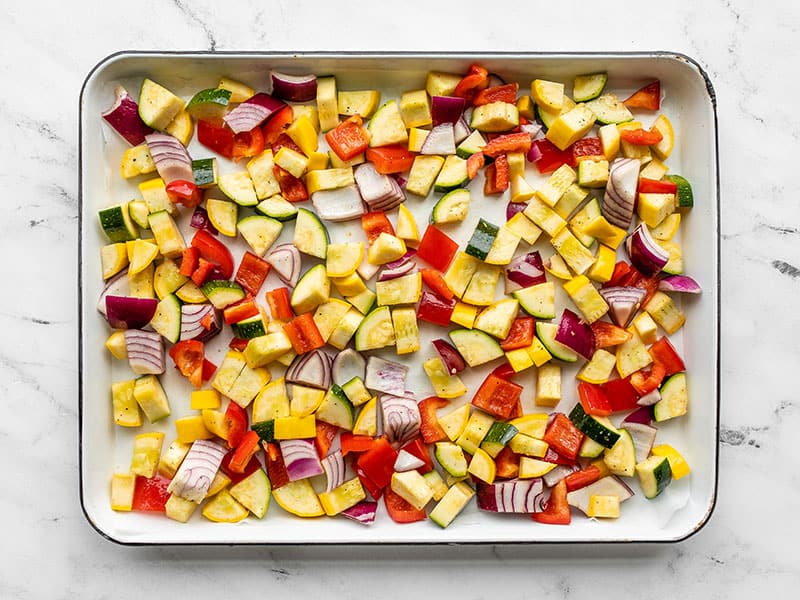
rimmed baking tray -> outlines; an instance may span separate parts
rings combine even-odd
[[[97,531],[118,544],[306,544],[577,543],[670,542],[682,540],[702,528],[714,509],[717,488],[719,391],[719,217],[717,135],[714,91],[708,78],[696,61],[677,53],[409,53],[121,52],[104,59],[87,76],[80,98],[80,173],[79,388],[80,492],[85,516]],[[430,521],[399,526],[383,514],[369,527],[343,519],[301,519],[285,513],[273,503],[265,520],[251,518],[237,524],[210,523],[197,514],[185,525],[157,515],[113,512],[108,501],[111,473],[128,469],[134,433],[112,424],[110,382],[131,377],[127,365],[110,357],[104,345],[110,330],[95,308],[102,286],[99,249],[105,242],[97,222],[98,209],[136,196],[136,187],[119,176],[119,163],[126,146],[101,120],[100,113],[112,104],[114,86],[121,83],[134,93],[146,75],[188,99],[197,90],[215,86],[223,75],[243,80],[258,89],[268,89],[268,69],[336,75],[339,89],[380,89],[384,100],[424,86],[428,70],[462,72],[475,61],[526,89],[534,77],[569,82],[575,75],[603,70],[609,73],[609,88],[623,95],[658,77],[664,91],[662,109],[675,126],[677,141],[668,166],[692,181],[696,205],[681,223],[685,270],[702,284],[703,294],[682,302],[688,317],[686,326],[672,338],[684,355],[689,375],[690,411],[688,417],[661,425],[658,438],[683,450],[693,471],[654,501],[644,501],[635,482],[631,484],[638,495],[623,505],[622,518],[608,522],[575,517],[569,527],[541,526],[524,516],[486,514],[471,505],[444,531]],[[468,220],[451,233],[461,243],[465,242],[479,216],[500,219],[506,200],[474,201]],[[188,399],[175,393],[172,419],[142,429],[167,431],[166,444],[174,437],[173,418],[189,413]],[[407,203],[423,227],[430,213],[433,193],[425,200],[413,199]],[[412,365],[409,387],[419,386],[421,399],[430,392],[418,361]],[[184,388],[176,373],[162,376],[167,392]],[[573,386],[567,385],[559,410],[567,410],[575,401]],[[464,379],[470,388],[484,376],[476,373]],[[532,184],[541,179],[531,167],[527,168]],[[481,180],[470,186],[480,196]],[[534,410],[530,398],[523,402],[528,411]],[[565,383],[575,373],[565,368]],[[209,349],[219,357],[223,346]],[[423,331],[423,341],[432,335]]]

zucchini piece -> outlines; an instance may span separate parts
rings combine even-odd
[[[586,103],[586,107],[588,107],[595,116],[598,122],[602,124],[617,124],[627,122],[633,120],[633,115],[630,111],[614,93],[607,93],[596,98]]]
[[[579,451],[579,456],[582,458],[596,458],[600,456],[606,448],[588,437],[585,436]]]
[[[613,448],[619,439],[621,434],[607,419],[587,414],[579,401],[568,415],[573,424],[588,437],[606,448]],[[631,449],[635,457],[635,452],[632,448],[632,439],[631,441]]]
[[[283,222],[261,215],[252,215],[240,220],[236,227],[255,254],[260,257],[264,255],[267,251],[278,238],[283,228]]]
[[[676,197],[676,204],[678,208],[692,208],[694,203],[693,200],[693,193],[690,183],[682,176],[675,174],[668,174],[664,177],[678,186]]]
[[[215,308],[222,309],[245,298],[246,294],[242,287],[234,281],[224,280],[212,280],[203,284],[201,290]]]
[[[456,147],[456,155],[466,160],[472,155],[478,152],[481,152],[487,142],[479,130],[475,130]]]
[[[254,206],[258,204],[258,199],[253,180],[247,171],[239,171],[218,176],[218,186],[225,196],[242,206]]]
[[[478,330],[458,329],[452,331],[448,334],[451,340],[461,355],[470,367],[476,366],[487,363],[503,356],[504,352],[497,341],[485,332]]]
[[[255,471],[231,487],[229,491],[232,497],[251,512],[255,516],[260,519],[264,517],[268,509],[270,501],[271,487],[270,481],[263,470],[260,468]]]
[[[355,333],[355,350],[362,351],[382,348],[395,344],[395,334],[390,311],[388,306],[380,306],[368,313],[360,324]]]
[[[209,198],[206,201],[206,208],[209,219],[212,225],[223,235],[230,237],[236,237],[237,229],[238,205],[232,201]]]
[[[207,189],[217,185],[218,173],[216,158],[207,158],[203,159],[197,159],[192,161],[192,167],[194,182],[200,189]]]
[[[497,266],[482,263],[478,263],[476,270],[469,283],[462,297],[463,302],[477,306],[487,306],[493,303],[497,286],[502,269]]]
[[[177,297],[173,294],[168,294],[157,305],[156,311],[149,324],[157,332],[170,342],[175,343],[179,340],[181,331],[181,306]]]
[[[573,99],[577,102],[586,102],[594,99],[600,96],[607,82],[608,76],[604,71],[599,73],[595,73],[576,76],[573,85]]]
[[[145,375],[135,380],[133,392],[133,396],[137,403],[144,413],[150,423],[152,423],[169,416],[171,412],[168,398],[158,378],[154,375]]]
[[[232,93],[230,90],[219,88],[209,88],[198,92],[191,98],[186,108],[187,113],[198,120],[219,120],[226,114]]]
[[[464,452],[461,446],[451,442],[436,442],[435,447],[434,454],[437,460],[446,473],[454,477],[466,477],[467,473],[468,465]]]
[[[260,314],[250,318],[231,324],[231,330],[235,337],[242,339],[250,339],[267,335],[262,316]]]
[[[672,481],[672,472],[669,461],[666,457],[652,455],[644,461],[636,465],[635,470],[638,476],[643,493],[646,498],[652,499],[658,496]]]
[[[446,528],[468,503],[475,494],[475,492],[466,482],[460,481],[451,486],[430,513],[430,519],[442,528]]]
[[[154,129],[163,131],[185,106],[185,101],[161,85],[145,77],[140,90],[138,105],[139,115],[143,122]]]
[[[481,218],[475,228],[465,250],[466,253],[479,259],[484,260],[490,251],[495,239],[498,235],[499,227]]]
[[[317,420],[340,427],[348,431],[353,429],[355,417],[355,411],[354,407],[341,387],[335,384],[331,388],[326,394],[315,414]]]
[[[686,379],[686,374],[683,372],[672,375],[662,385],[660,391],[661,399],[653,406],[655,421],[660,422],[686,414],[688,409],[688,397]]]
[[[636,460],[635,449],[632,437],[625,428],[619,430],[619,438],[612,447],[605,452],[604,461],[611,473],[622,476],[633,477],[635,473]]]
[[[398,105],[395,100],[391,100],[383,105],[372,117],[369,122],[367,128],[370,134],[370,139],[369,143],[370,147],[375,147],[396,144],[404,144],[408,142],[408,134]]]
[[[437,224],[461,222],[466,218],[470,203],[470,192],[466,189],[456,189],[446,194],[434,205],[431,216],[431,222]]]
[[[467,171],[466,160],[456,155],[449,155],[442,166],[434,182],[434,191],[444,193],[463,187],[470,181],[469,176]]]
[[[261,201],[255,208],[256,212],[267,217],[283,222],[293,220],[297,217],[298,209],[295,205],[287,201],[281,195],[277,194]]]
[[[139,235],[138,228],[131,218],[129,210],[129,203],[123,203],[118,205],[103,209],[98,212],[100,224],[105,234],[112,243],[124,242],[136,239]]]
[[[299,208],[297,214],[293,242],[300,252],[322,259],[326,259],[329,240],[329,233],[316,214],[304,208]]]
[[[148,217],[149,226],[161,253],[164,257],[171,258],[177,258],[181,255],[186,246],[182,233],[168,211],[162,210],[163,211],[152,212]]]
[[[532,316],[542,319],[551,319],[555,318],[555,284],[549,281],[511,292],[512,296],[519,301],[520,307],[526,312]]]
[[[317,78],[316,102],[320,127],[320,131],[324,133],[336,127],[339,123],[338,110],[338,97],[335,76]]]
[[[495,421],[491,426],[480,444],[480,448],[493,458],[496,458],[499,453],[503,450],[520,431],[512,424],[499,421]]]
[[[508,335],[513,322],[517,316],[519,307],[519,303],[516,299],[510,298],[504,298],[483,309],[478,315],[473,324],[474,329],[480,330],[485,332],[500,340],[504,340]]]
[[[318,264],[309,269],[300,279],[292,292],[290,302],[292,307],[298,315],[313,310],[330,299],[330,281],[327,276],[324,264]]]

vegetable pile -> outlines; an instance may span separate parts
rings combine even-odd
[[[138,198],[101,209],[103,290],[97,306],[112,331],[106,344],[114,358],[128,361],[132,376],[111,385],[115,425],[146,429],[135,437],[130,468],[111,477],[111,509],[149,511],[186,523],[199,506],[205,519],[228,522],[265,517],[273,497],[281,509],[300,517],[342,516],[366,526],[384,513],[398,524],[429,520],[445,528],[474,500],[480,511],[525,514],[539,524],[569,524],[574,514],[610,519],[620,518],[620,505],[637,492],[652,500],[690,471],[679,450],[658,441],[658,424],[688,413],[686,366],[669,339],[686,321],[675,294],[700,292],[700,285],[684,273],[678,230],[694,199],[689,181],[667,169],[676,134],[661,109],[661,84],[652,81],[623,101],[609,89],[606,73],[577,75],[570,98],[562,82],[533,79],[527,91],[474,63],[465,73],[430,72],[423,87],[386,100],[379,90],[340,90],[337,77],[269,72],[269,94],[223,76],[217,87],[198,91],[188,102],[153,80],[144,79],[137,102],[121,86],[103,120],[129,144],[120,164],[121,176],[138,186]],[[183,377],[190,413],[174,416],[161,377],[174,366]],[[453,234],[479,205],[497,204],[482,216],[464,245]],[[424,370],[430,386],[409,390],[409,371]],[[575,380],[562,378],[562,367],[581,362]],[[415,219],[422,206],[431,216],[423,231]],[[564,402],[566,386],[577,389],[577,403]],[[479,373],[480,384],[468,387],[461,377]]]

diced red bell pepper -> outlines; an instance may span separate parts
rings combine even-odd
[[[608,416],[612,412],[610,403],[601,386],[582,381],[577,384],[580,403],[587,414],[597,416]]]
[[[595,349],[612,347],[624,343],[632,338],[632,333],[609,322],[603,321],[596,321],[590,325],[595,339]]]
[[[624,105],[629,108],[641,108],[651,110],[658,110],[660,107],[661,92],[659,79],[645,86],[633,93],[630,97],[623,101]]]
[[[417,249],[416,257],[422,260],[443,273],[447,268],[458,250],[458,244],[439,229],[432,225],[428,225]]]
[[[552,489],[544,511],[532,513],[532,519],[538,523],[549,524],[568,525],[571,521],[571,517],[570,508],[567,499],[567,487],[566,483],[562,478]]]
[[[384,500],[387,511],[392,520],[401,524],[426,520],[427,516],[425,510],[418,510],[396,493],[390,487],[386,487],[384,491]]]
[[[324,458],[328,453],[335,437],[339,430],[339,427],[335,425],[329,424],[320,420],[316,420],[315,425],[316,429],[315,444],[317,452],[320,458]]]
[[[265,145],[264,137],[261,129],[258,126],[250,131],[237,133],[234,137],[231,158],[237,162],[244,158],[250,158],[258,155],[263,152]]]
[[[236,303],[228,306],[223,310],[223,317],[226,324],[230,324],[237,323],[254,316],[258,315],[260,311],[258,306],[252,297],[248,297]]]
[[[663,336],[650,346],[648,350],[654,361],[664,367],[665,371],[665,378],[677,373],[682,372],[686,370],[685,365],[682,359],[678,354],[674,347],[666,336]]]
[[[229,343],[229,348],[233,350],[242,351],[248,346],[249,340],[235,337],[233,337]]]
[[[389,485],[394,470],[394,466],[397,456],[397,452],[383,436],[374,440],[369,450],[361,454],[357,459],[356,464],[362,471],[374,484],[380,488],[385,488]]]
[[[478,172],[484,166],[485,162],[485,158],[483,152],[476,152],[469,156],[466,162],[467,172],[468,176],[470,180],[474,179]]]
[[[474,64],[470,66],[467,74],[457,85],[453,93],[454,96],[458,97],[465,98],[467,105],[470,105],[477,94],[488,87],[488,71],[479,65]]]
[[[309,194],[306,186],[303,181],[277,165],[273,165],[273,173],[277,180],[283,197],[289,202],[295,203],[305,201],[309,199]]]
[[[265,124],[262,128],[262,132],[264,140],[264,146],[271,148],[281,135],[285,133],[287,129],[294,119],[293,109],[290,105],[286,105],[271,115]]]
[[[571,146],[574,160],[578,162],[585,159],[596,160],[605,160],[605,156],[603,152],[602,144],[599,137],[586,137],[577,141]]]
[[[631,410],[639,407],[637,403],[639,396],[631,384],[628,377],[623,379],[615,379],[607,381],[603,385],[604,391],[612,412],[617,412]]]
[[[203,198],[202,192],[194,182],[183,180],[174,180],[166,185],[165,190],[171,202],[175,204],[181,204],[189,208],[194,208],[202,202]]]
[[[622,261],[618,261],[615,266],[610,280],[602,285],[603,288],[619,286],[624,279],[628,276],[632,268],[629,263]]]
[[[216,370],[217,366],[212,362],[204,358],[202,372],[202,381],[205,382],[210,381]]]
[[[410,169],[414,161],[416,154],[408,150],[407,146],[401,145],[391,145],[366,149],[366,160],[373,163],[377,172],[383,174],[390,174],[401,173]]]
[[[566,485],[567,493],[587,486],[597,481],[601,478],[602,474],[601,470],[595,465],[589,465],[585,468],[571,473],[564,478],[564,481]]]
[[[500,194],[509,188],[509,165],[505,154],[498,155],[493,163],[486,167],[484,173],[485,177],[484,186],[484,195],[491,195]]]
[[[251,430],[246,432],[244,436],[236,447],[229,464],[229,469],[235,473],[242,474],[250,461],[254,457],[260,446],[260,435],[255,431]]]
[[[363,121],[360,115],[353,115],[326,133],[325,137],[331,150],[343,161],[348,161],[367,149],[369,145],[369,135],[362,125]]]
[[[504,102],[515,105],[519,86],[516,82],[503,85],[488,87],[480,91],[474,96],[473,105],[478,106],[488,104],[495,102]]]
[[[200,254],[197,248],[190,246],[183,250],[182,254],[180,267],[179,271],[182,276],[191,277],[197,268],[199,256]]]
[[[317,326],[313,319],[313,315],[309,312],[295,317],[293,320],[283,324],[283,329],[292,344],[294,351],[299,354],[303,354],[325,346],[325,341],[321,335]]]
[[[197,267],[191,276],[191,280],[195,285],[200,286],[204,284],[210,278],[217,268],[213,262],[207,260],[201,256],[198,259],[198,263]]]
[[[500,346],[504,351],[508,351],[521,348],[526,348],[532,345],[534,335],[535,321],[533,317],[518,317],[513,322],[508,334],[505,339],[500,342]]]
[[[158,475],[152,478],[148,478],[137,476],[135,480],[134,492],[132,502],[132,510],[136,511],[151,512],[165,512],[165,506],[171,494],[167,491],[170,481]]]
[[[677,184],[668,180],[657,180],[646,178],[639,178],[638,191],[640,193],[656,193],[673,194],[677,193]]]
[[[494,157],[513,152],[520,152],[527,153],[531,146],[532,142],[529,134],[522,132],[501,135],[491,140],[483,147],[482,151],[485,156]]]
[[[543,439],[558,454],[574,461],[577,456],[584,437],[583,433],[577,428],[565,414],[561,413],[556,413],[554,417],[547,427]]]
[[[221,462],[220,468],[225,475],[231,480],[231,484],[234,485],[241,481],[254,472],[261,468],[261,464],[256,456],[251,457],[241,473],[234,471],[230,468],[230,463],[237,449],[235,448],[229,450],[223,458]],[[271,483],[273,479],[270,477]]]
[[[231,401],[228,405],[224,416],[224,420],[228,429],[228,436],[227,443],[230,449],[238,447],[245,435],[248,429],[248,416],[246,411],[235,402]]]
[[[218,269],[222,279],[230,279],[234,271],[234,262],[230,250],[222,243],[205,230],[198,230],[192,238],[191,246],[197,248],[201,257],[210,262]]]
[[[630,377],[630,382],[632,386],[640,396],[644,396],[659,387],[665,376],[666,370],[664,366],[657,362],[654,362],[649,369],[642,369],[631,374]]]
[[[270,263],[252,252],[246,251],[240,263],[235,276],[235,281],[240,284],[245,291],[254,296],[256,296],[264,282],[271,268]]]
[[[424,474],[433,470],[433,462],[428,448],[421,437],[416,437],[404,445],[401,449],[409,453],[423,461],[424,465],[416,469],[419,473]]]
[[[454,293],[452,291],[447,285],[442,275],[438,270],[434,269],[423,268],[420,271],[423,282],[435,293],[444,300],[450,300],[454,297]]]
[[[291,307],[289,291],[287,287],[280,287],[266,292],[266,299],[273,319],[284,321],[288,321],[294,318],[294,313]]]
[[[381,233],[386,233],[391,235],[395,234],[394,228],[385,213],[381,211],[374,211],[363,214],[361,218],[362,227],[367,237],[369,243],[371,244],[379,237]]]
[[[492,370],[491,374],[505,380],[510,380],[516,373],[513,368],[508,362],[504,362],[494,369]]]
[[[420,401],[418,405],[421,419],[420,428],[421,435],[424,442],[430,444],[448,439],[447,435],[439,423],[436,411],[449,405],[449,400],[433,396]]]
[[[621,140],[634,145],[649,146],[659,143],[663,138],[663,134],[657,130],[648,131],[641,128],[635,129],[625,129],[619,132]]]
[[[645,295],[641,303],[642,306],[646,305],[658,289],[660,278],[656,275],[652,277],[647,277],[632,265],[627,275],[621,278],[619,285],[637,287],[645,290]]]
[[[445,327],[449,325],[452,314],[457,302],[455,298],[448,300],[443,299],[437,294],[423,289],[419,302],[416,315],[418,319],[437,325]]]
[[[536,147],[540,153],[540,157],[535,163],[538,171],[542,174],[550,173],[556,170],[563,165],[567,164],[572,167],[577,166],[571,146],[562,151],[548,140],[544,138],[535,141],[531,144]]]
[[[199,389],[202,384],[202,380],[204,360],[204,343],[197,340],[183,340],[173,345],[169,350],[169,354],[181,374],[188,378],[190,382],[194,387]]]
[[[376,500],[380,498],[383,492],[383,488],[378,486],[367,477],[361,469],[356,466],[355,469],[356,474],[364,488],[372,498],[376,499]]]
[[[351,453],[359,454],[365,452],[371,448],[374,440],[371,436],[354,434],[350,432],[343,432],[340,437],[342,456],[346,456]]]
[[[548,448],[545,454],[541,459],[542,461],[560,465],[566,465],[570,466],[575,465],[577,461],[577,457],[573,458],[566,456],[560,454],[553,449],[552,448]]]
[[[265,461],[268,477],[273,490],[277,489],[289,483],[289,478],[281,452],[280,447],[277,443],[267,442],[262,442],[265,454]]]
[[[233,144],[235,135],[231,129],[222,121],[215,121],[197,120],[196,129],[198,142],[211,150],[224,157],[231,158],[233,151]]]
[[[512,451],[509,446],[505,446],[498,454],[495,458],[496,471],[496,475],[498,478],[509,479],[517,478],[519,471],[520,455]]]
[[[515,383],[492,374],[488,375],[477,391],[472,400],[472,405],[483,410],[488,413],[501,419],[508,419],[520,401],[523,387]]]

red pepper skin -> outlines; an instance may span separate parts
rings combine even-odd
[[[433,470],[433,464],[428,447],[426,446],[421,437],[416,437],[404,445],[401,449],[409,453],[423,461],[424,465],[416,469],[420,474],[424,474]]]
[[[484,195],[489,195],[502,194],[509,186],[509,167],[507,158],[505,154],[501,154],[496,157],[496,160],[485,169]]]
[[[532,144],[536,146],[541,154],[541,157],[535,163],[538,171],[542,174],[547,174],[556,170],[564,164],[567,164],[572,167],[578,166],[570,146],[564,150],[560,150],[548,140],[543,138],[535,141]]]
[[[425,511],[416,509],[404,499],[393,491],[390,487],[385,487],[383,496],[386,508],[389,515],[394,522],[402,524],[425,520],[427,516]]]
[[[335,437],[339,430],[339,427],[317,420],[315,423],[316,431],[315,444],[317,452],[320,458],[324,458],[328,453]]]
[[[233,401],[228,404],[224,417],[224,420],[228,428],[228,438],[227,443],[229,448],[235,448],[239,446],[248,429],[248,416],[246,411]]]
[[[639,396],[631,384],[629,378],[619,379],[610,380],[602,385],[610,406],[612,412],[616,412],[632,410],[639,407],[637,403]]]
[[[421,418],[420,431],[423,441],[428,444],[448,440],[447,435],[439,423],[436,413],[437,410],[449,405],[449,401],[436,396],[432,396],[423,400],[418,403]]]
[[[171,201],[176,204],[182,204],[188,208],[194,208],[202,202],[203,198],[201,190],[192,182],[184,180],[174,180],[167,184],[165,190]]]
[[[281,287],[266,292],[266,299],[273,319],[284,321],[288,321],[294,318],[294,313],[291,307],[289,291],[287,287]]]
[[[523,387],[506,379],[490,374],[483,382],[473,398],[472,405],[492,415],[504,420],[509,419],[520,400]]]
[[[370,449],[360,455],[356,462],[357,465],[368,478],[379,488],[386,488],[390,483],[392,475],[394,471],[394,466],[397,456],[397,452],[388,442],[385,438],[381,437],[374,440]]]
[[[303,354],[314,350],[320,348],[325,345],[325,341],[322,337],[319,331],[311,313],[306,313],[296,317],[291,321],[283,325],[283,329],[292,344],[294,351],[299,354]]]
[[[671,181],[665,180],[656,180],[645,178],[639,178],[638,191],[640,193],[677,193],[677,184]]]
[[[198,142],[220,155],[227,158],[232,158],[233,152],[233,143],[235,135],[232,130],[221,121],[217,122],[198,120],[196,128]]]
[[[476,95],[482,90],[488,88],[488,71],[479,65],[475,64],[470,66],[467,74],[457,85],[453,93],[454,96],[458,97],[465,98],[467,105],[471,105]]]
[[[487,143],[482,149],[483,155],[495,158],[511,152],[520,152],[527,153],[530,149],[532,141],[529,134],[522,132],[499,135]]]
[[[458,244],[439,229],[430,224],[424,233],[417,250],[416,256],[434,268],[442,272],[446,270],[458,250]]]
[[[223,317],[226,324],[231,324],[236,323],[254,316],[258,315],[260,311],[258,306],[255,302],[253,298],[246,298],[223,309]]]
[[[571,473],[564,478],[566,486],[567,492],[570,492],[587,486],[601,479],[602,473],[598,467],[594,465],[589,465],[584,469]]]
[[[247,466],[254,457],[260,446],[260,435],[255,431],[251,430],[247,431],[235,449],[228,466],[231,471],[238,474],[243,474]]]
[[[495,458],[496,472],[497,478],[512,479],[518,476],[519,472],[520,455],[512,451],[510,447],[505,446]]]
[[[648,350],[655,362],[663,366],[665,370],[664,376],[668,377],[676,373],[682,372],[686,370],[684,362],[675,349],[667,337],[664,336],[658,339]]]
[[[533,341],[535,321],[533,317],[519,317],[514,320],[507,336],[500,344],[501,348],[505,351],[529,347]]]
[[[294,120],[293,110],[290,105],[286,105],[271,116],[263,127],[262,131],[265,147],[271,148],[281,135],[285,134],[287,128]]]
[[[362,125],[363,121],[360,115],[353,115],[325,134],[326,140],[332,151],[343,161],[347,161],[355,157],[369,148],[369,136]]]
[[[235,276],[235,281],[240,284],[245,291],[254,296],[256,296],[264,282],[272,266],[264,259],[249,251],[246,251],[240,263]]]
[[[532,519],[538,523],[549,524],[568,525],[571,521],[570,507],[567,501],[567,487],[566,483],[562,478],[552,489],[544,511],[532,514]]]
[[[490,374],[505,380],[510,380],[516,373],[508,362],[504,362],[493,370]]]
[[[571,146],[574,160],[578,162],[585,159],[598,160],[605,160],[601,140],[597,137],[588,137],[577,141]]]
[[[467,168],[468,176],[470,180],[474,179],[480,169],[484,166],[485,162],[485,158],[483,152],[476,152],[469,157],[466,164]]]
[[[641,108],[649,110],[659,110],[661,97],[660,84],[660,80],[656,80],[633,93],[630,97],[623,101],[624,105],[629,108]]]
[[[423,289],[417,310],[417,318],[430,323],[446,327],[450,324],[450,319],[456,304],[455,297],[448,301],[443,299],[436,294]]]
[[[656,361],[649,370],[642,369],[630,375],[630,382],[633,387],[640,396],[644,396],[657,388],[664,379],[666,371],[665,367]]]
[[[199,287],[212,277],[213,274],[216,269],[215,265],[201,256],[198,259],[198,266],[192,274],[191,277],[192,282]]]
[[[234,471],[230,468],[230,463],[237,449],[233,448],[223,457],[220,468],[225,475],[231,479],[231,485],[235,485],[260,468],[261,468],[261,464],[256,456],[253,456],[246,465],[241,473]],[[274,484],[272,481],[272,476],[270,480],[274,489]]]
[[[440,297],[445,300],[451,300],[454,296],[454,294],[447,285],[441,273],[434,269],[422,268],[420,271],[423,282],[434,292]]]
[[[625,342],[632,338],[632,334],[626,330],[611,323],[604,321],[595,321],[591,326],[595,341],[595,348],[599,349],[616,346]]]
[[[151,512],[165,512],[165,505],[171,494],[167,490],[170,481],[158,475],[152,478],[147,478],[139,476],[136,477],[132,504],[132,510],[136,511]]]
[[[390,235],[394,235],[395,231],[391,223],[385,213],[381,211],[375,211],[363,214],[361,220],[362,227],[367,237],[369,243],[371,244],[379,237],[381,233],[386,233]]]
[[[247,132],[240,132],[234,136],[231,157],[236,162],[244,158],[249,158],[257,156],[264,150],[265,144],[264,137],[261,129],[257,127]]]
[[[603,288],[619,286],[624,279],[628,276],[632,268],[630,264],[623,261],[618,261],[616,264],[610,280],[602,285]]]
[[[341,443],[341,450],[344,457],[351,453],[357,453],[359,454],[367,451],[372,447],[374,440],[371,436],[354,434],[350,432],[343,432],[340,439]]]
[[[578,458],[571,458],[560,454],[551,448],[548,448],[545,454],[541,459],[546,462],[562,465],[572,466],[576,464]]]
[[[376,500],[380,498],[383,492],[383,488],[378,486],[367,477],[363,471],[356,465],[355,471],[362,485],[372,498],[376,499]]]
[[[548,443],[551,448],[560,455],[573,461],[576,459],[584,436],[582,432],[578,430],[566,415],[562,413],[556,413],[552,421],[548,425],[543,440]]]
[[[659,143],[663,138],[663,134],[656,130],[650,131],[640,128],[636,129],[627,129],[620,131],[620,138],[624,141],[634,145],[650,146]]]
[[[222,243],[205,230],[198,230],[192,238],[191,246],[197,248],[201,257],[214,265],[219,270],[221,279],[230,279],[234,271],[234,262],[230,250]]]
[[[273,169],[273,173],[277,180],[283,197],[289,202],[295,203],[305,201],[309,199],[308,191],[304,182],[279,166],[274,164]]]
[[[474,96],[473,105],[478,106],[488,104],[495,102],[505,102],[511,104],[515,104],[519,86],[516,82],[498,86],[488,87],[480,91]]]
[[[279,445],[271,442],[263,442],[267,472],[272,489],[277,489],[289,483],[289,477],[282,456]]]
[[[250,340],[246,339],[239,338],[233,337],[229,343],[229,348],[234,350],[243,351],[247,346]]]
[[[365,157],[367,161],[372,162],[377,172],[383,174],[392,174],[401,173],[410,169],[414,161],[416,154],[408,150],[406,146],[394,145],[392,146],[385,146],[367,149]]]
[[[580,401],[584,411],[588,414],[596,416],[609,416],[612,412],[611,405],[601,386],[592,384],[584,381],[578,382],[578,392]]]
[[[194,387],[199,389],[202,385],[202,381],[204,362],[204,344],[197,340],[184,340],[173,345],[169,350],[169,354],[175,363],[181,374],[188,378],[190,382]]]
[[[196,247],[189,246],[183,250],[179,272],[186,277],[191,277],[194,272],[197,268],[199,256],[199,251]]]
[[[214,363],[204,358],[202,372],[202,381],[205,382],[210,381],[216,371],[217,367]]]

